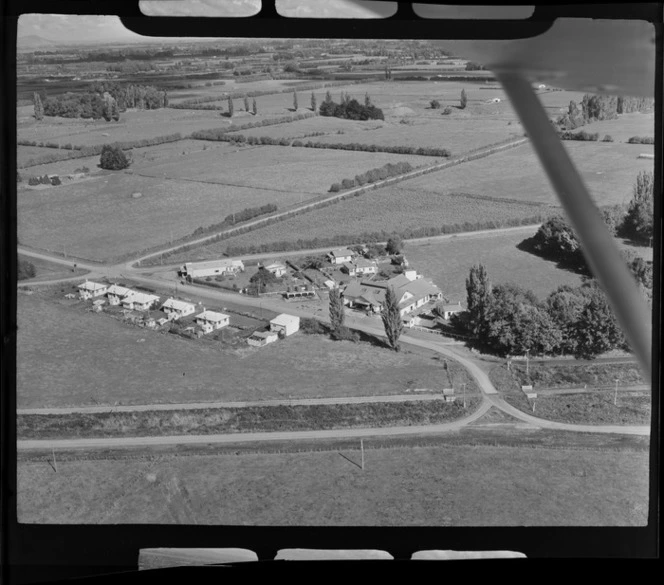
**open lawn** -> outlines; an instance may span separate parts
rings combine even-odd
[[[33,280],[68,278],[88,273],[89,271],[79,268],[68,267],[62,264],[46,260],[39,258],[35,258],[18,254],[19,260],[24,260],[31,263],[36,268],[36,274]]]
[[[600,141],[607,134],[611,136],[615,142],[619,142],[623,143],[633,136],[646,137],[654,137],[655,133],[655,128],[654,113],[637,113],[621,114],[618,119],[598,121],[587,125],[581,128],[587,132],[600,134]],[[641,152],[652,152],[653,146],[650,146],[645,150],[634,153],[637,155]],[[645,145],[633,144],[633,149],[637,150]]]
[[[322,335],[313,336],[300,333],[262,348],[245,348],[236,352],[223,351],[216,343],[199,343],[170,334],[155,332],[127,325],[105,315],[86,312],[82,303],[48,300],[37,292],[30,296],[19,294],[17,316],[19,329],[17,345],[17,406],[21,408],[74,405],[113,404],[137,404],[253,400],[285,398],[399,394],[410,388],[424,388],[435,390],[453,386],[447,372],[453,372],[455,382],[472,384],[464,370],[444,369],[442,363],[431,353],[395,352],[369,343],[335,342]]]
[[[407,230],[415,230],[420,228],[449,226],[480,222],[502,222],[515,219],[533,218],[551,211],[545,206],[505,201],[493,201],[461,194],[447,195],[403,190],[398,186],[368,191],[360,195],[314,211],[264,227],[256,231],[234,237],[209,247],[211,253],[230,246],[247,246],[302,239],[307,240],[344,235],[355,236],[367,232],[403,233]]]
[[[388,441],[365,440],[365,470],[361,469],[359,444],[332,444],[327,451],[286,453],[212,453],[186,456],[164,455],[146,460],[68,460],[59,454],[56,474],[47,456],[33,461],[18,461],[18,520],[23,523],[102,524],[202,524],[299,526],[644,526],[648,518],[648,450],[574,449],[575,438],[568,439],[573,449],[517,446],[459,445],[408,446],[371,448]]]
[[[21,191],[17,200],[18,216],[18,235],[22,244],[59,253],[65,247],[69,255],[80,258],[100,260],[126,256],[191,234],[198,228],[222,222],[228,214],[274,202],[281,208],[300,201],[301,194],[289,192],[149,177],[121,173],[111,173],[86,181],[35,191]],[[140,198],[131,197],[135,193],[141,193]]]
[[[267,136],[275,139],[288,138],[301,138],[306,142],[307,140],[316,141],[323,137],[314,136],[306,137],[311,134],[321,132],[338,137],[340,142],[344,142],[346,133],[355,132],[362,132],[380,128],[388,123],[378,120],[370,120],[364,121],[343,119],[334,117],[319,116],[282,124],[248,129],[229,134],[231,135],[240,134],[248,137],[253,136],[258,137]],[[366,135],[372,136],[372,133]]]
[[[544,260],[532,254],[518,249],[516,245],[537,231],[533,228],[503,233],[499,232],[460,237],[452,237],[424,243],[407,242],[404,251],[411,266],[434,281],[452,302],[461,301],[465,306],[466,296],[465,281],[472,266],[481,263],[487,267],[488,275],[494,284],[512,282],[533,290],[538,297],[543,298],[559,286],[565,284],[576,286],[582,283],[582,278],[575,273],[557,268],[556,263]]]
[[[347,177],[351,178],[370,169],[381,167],[388,163],[408,162],[414,167],[432,164],[432,157],[395,154],[320,150],[277,146],[239,147],[228,146],[229,150],[224,153],[222,159],[218,149],[181,156],[177,159],[148,166],[142,165],[138,170],[142,175],[222,184],[298,193],[308,195],[328,193],[330,185]]]
[[[530,143],[525,144],[439,172],[430,173],[401,183],[399,188],[417,193],[424,191],[443,194],[457,191],[488,196],[558,205],[558,199]],[[614,143],[565,141],[564,145],[589,189],[591,196],[598,205],[610,205],[626,202],[631,198],[633,186],[639,171],[653,171],[653,160],[637,159],[641,152],[652,152],[653,145],[637,145]]]
[[[27,167],[24,171],[20,167],[32,160],[35,160],[47,155],[59,158],[65,160],[71,151],[45,147],[29,146],[17,145],[16,160],[19,172],[35,174],[34,169],[36,167]]]

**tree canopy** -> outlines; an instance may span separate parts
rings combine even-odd
[[[127,168],[130,163],[123,150],[118,147],[107,145],[103,145],[100,161],[100,167],[106,170],[121,170]]]

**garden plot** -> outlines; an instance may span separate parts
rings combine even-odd
[[[228,214],[250,207],[257,207],[271,202],[284,207],[299,201],[300,194],[243,187],[146,177],[122,173],[107,175],[89,180],[27,193],[18,198],[18,235],[22,244],[42,249],[61,252],[65,246],[68,254],[75,257],[99,260],[114,258],[139,252],[189,235],[198,228],[222,222]]]
[[[416,194],[423,191],[442,194],[459,191],[493,197],[558,205],[559,201],[531,145],[527,143],[518,147],[499,152],[487,157],[402,182],[400,188]],[[621,203],[630,200],[633,186],[640,171],[653,171],[653,160],[639,159],[638,155],[643,152],[653,152],[653,146],[614,143],[565,141],[564,145],[589,189],[591,196],[598,205],[609,205]]]
[[[176,161],[141,167],[140,172],[144,176],[164,177],[194,181],[281,191],[306,195],[316,195],[328,192],[331,184],[389,163],[408,162],[414,167],[431,164],[433,158],[420,156],[342,151],[334,151],[276,146],[234,147],[235,152],[226,151],[221,157],[217,149],[181,157]]]

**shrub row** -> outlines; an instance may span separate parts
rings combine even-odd
[[[196,236],[201,234],[226,228],[252,219],[259,216],[269,214],[277,211],[277,204],[267,204],[260,207],[250,208],[246,208],[239,212],[234,214],[230,214],[225,218],[223,222],[211,225],[207,227],[200,227],[195,230],[192,235]]]
[[[326,238],[302,239],[267,243],[248,246],[227,246],[225,253],[229,256],[235,256],[249,254],[274,252],[293,251],[306,249],[343,246],[357,244],[363,244],[386,241],[392,237],[398,236],[405,240],[410,239],[473,231],[477,231],[533,224],[542,222],[544,218],[541,214],[526,218],[514,218],[500,221],[492,220],[488,221],[468,222],[461,224],[451,224],[434,227],[415,228],[398,233],[384,231],[376,232],[364,232],[354,235],[340,235]]]
[[[338,192],[344,189],[351,189],[357,186],[359,187],[368,184],[372,184],[390,177],[404,174],[414,169],[409,162],[400,162],[398,163],[389,163],[379,168],[372,169],[360,175],[356,175],[354,179],[343,179],[341,184],[337,183],[332,184],[329,190],[331,192]]]
[[[559,136],[561,140],[589,141],[599,141],[599,133],[589,133],[584,131],[574,132],[569,131],[559,132]]]
[[[630,144],[654,144],[654,138],[652,137],[643,137],[636,136],[629,138],[627,142]]]
[[[65,158],[61,154],[55,155],[45,155],[34,159],[30,159],[22,164],[18,165],[18,168],[23,168],[65,160],[101,155],[104,146],[109,146],[126,150],[156,145],[164,143],[175,142],[183,139],[179,132],[174,134],[159,136],[154,138],[129,141],[119,141],[106,145],[102,144],[90,146],[74,146],[72,150],[66,153]]]
[[[451,153],[448,149],[425,147],[397,146],[351,143],[327,143],[306,141],[308,142],[299,145],[296,140],[292,146],[301,146],[309,148],[316,148],[345,150],[369,152],[382,152],[395,154],[428,156],[441,157],[450,157]]]
[[[30,176],[28,179],[28,184],[31,186],[36,186],[41,184],[48,185],[56,186],[61,184],[61,181],[58,176],[54,176],[50,179],[48,175],[44,175],[42,176]]]
[[[225,135],[231,132],[235,132],[247,129],[281,124],[311,118],[317,115],[313,112],[307,112],[295,115],[257,121],[239,125],[193,132],[189,137],[193,139],[217,141],[230,141]]]

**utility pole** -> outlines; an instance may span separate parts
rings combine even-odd
[[[616,377],[615,382],[614,400],[614,405],[617,405],[617,391],[618,381],[619,381]]]
[[[57,473],[57,464],[55,456],[54,447],[52,447],[52,450],[53,462],[54,469]]]
[[[364,469],[364,452],[363,443],[363,439],[361,439],[361,467],[363,471]]]
[[[465,410],[466,406],[466,402],[465,389],[466,383],[464,383],[462,384],[463,390],[463,407]]]
[[[526,376],[529,377],[529,350],[526,350]]]

